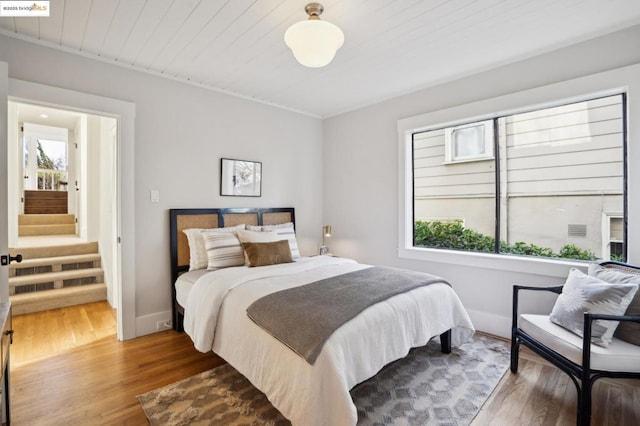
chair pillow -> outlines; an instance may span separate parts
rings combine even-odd
[[[583,336],[584,318],[584,312],[614,315],[623,315],[638,289],[638,285],[625,283],[613,284],[585,274],[578,269],[572,268],[564,285],[562,292],[557,299],[550,316],[551,321],[580,336]],[[592,324],[592,343],[605,347],[610,344],[619,321],[595,320]]]
[[[640,269],[637,274],[623,272],[614,268],[606,268],[596,263],[591,263],[588,270],[588,274],[607,282],[614,283],[634,283],[640,285]],[[621,321],[613,336],[632,344],[640,346],[640,323],[630,322],[622,322]],[[624,315],[629,316],[640,316],[640,291],[638,291],[628,307]]]

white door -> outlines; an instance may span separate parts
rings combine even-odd
[[[0,198],[1,202],[0,206],[0,255],[8,257],[8,173],[7,169],[8,149],[7,143],[8,135],[8,64],[5,62],[0,62]],[[0,301],[5,302],[9,300],[8,277],[8,268],[5,264],[0,267]]]
[[[25,135],[23,131],[23,142],[22,146],[23,150],[24,172],[23,180],[25,189],[30,190],[38,190],[38,185],[37,162],[36,158],[37,154],[37,138],[33,135]]]

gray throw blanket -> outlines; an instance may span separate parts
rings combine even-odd
[[[439,277],[424,273],[387,267],[372,267],[325,279],[301,286],[273,293],[259,299],[248,307],[247,314],[255,323],[307,360],[308,364],[313,364],[327,339],[342,325],[370,306],[394,296],[419,287],[435,283],[448,283]]]

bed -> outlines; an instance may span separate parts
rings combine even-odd
[[[295,223],[294,208],[271,208],[264,209],[170,209],[172,292],[175,330],[189,333],[196,348],[202,352],[213,351],[251,381],[254,386],[266,394],[271,403],[295,425],[356,425],[357,411],[349,392],[356,385],[375,375],[386,364],[406,356],[410,348],[424,345],[431,339],[440,337],[443,351],[450,351],[450,345],[459,346],[475,332],[467,313],[452,288],[443,281],[402,293],[369,307],[337,329],[327,340],[312,364],[248,318],[247,310],[253,303],[275,292],[371,268],[350,259],[325,256],[299,257],[295,262],[253,268],[238,266],[211,271],[190,269],[189,243],[183,229],[227,228],[240,225],[259,226]]]

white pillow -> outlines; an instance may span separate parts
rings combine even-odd
[[[246,229],[253,231],[275,231],[281,238],[278,239],[286,239],[289,243],[290,248],[292,256],[292,259],[296,259],[300,257],[300,254],[296,238],[294,226],[292,222],[282,224],[258,226],[248,225]]]
[[[206,249],[201,232],[202,231],[207,229],[194,228],[183,230],[188,240],[190,260],[189,267],[189,271],[197,270],[206,268],[208,262]]]
[[[272,231],[266,231],[264,232],[248,230],[242,230],[237,232],[237,235],[241,243],[250,242],[254,243],[267,242],[273,242],[285,239],[286,238],[280,238],[276,232]]]
[[[267,231],[263,232],[252,230],[242,230],[237,234],[241,244],[244,243],[267,243],[279,241],[285,239],[279,237],[276,232],[272,231]],[[245,266],[251,266],[251,262],[248,255],[243,246],[243,250],[245,261]]]
[[[585,274],[578,269],[572,268],[564,285],[562,292],[557,299],[550,316],[551,321],[580,336],[583,336],[584,318],[584,312],[615,315],[623,315],[638,289],[638,284],[613,284]],[[619,323],[618,321],[596,320],[592,324],[592,343],[605,347],[611,343],[613,335]]]
[[[221,228],[210,228],[206,229],[200,228],[192,228],[183,230],[183,232],[187,237],[189,247],[190,259],[189,271],[208,268],[208,258],[206,246],[202,235],[202,231],[223,232],[235,232],[245,229],[245,224]]]

